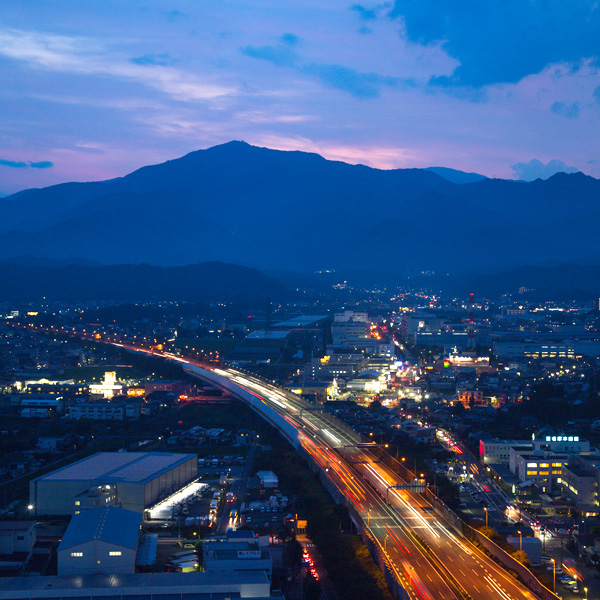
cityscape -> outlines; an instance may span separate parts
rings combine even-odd
[[[598,126],[600,114],[600,12],[594,2],[453,4],[396,2],[344,5],[327,1],[207,3],[173,0],[92,3],[7,0],[0,8],[0,67],[4,83],[0,101],[0,600],[161,600],[600,600],[600,290]]]

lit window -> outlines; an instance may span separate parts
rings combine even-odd
[[[80,506],[80,502],[78,499],[76,502],[75,500],[75,505],[78,506]]]
[[[83,552],[71,552],[71,557],[83,557]]]
[[[121,556],[122,554],[122,552],[120,551],[111,551],[110,553],[109,551],[109,556]]]

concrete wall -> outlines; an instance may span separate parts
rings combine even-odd
[[[42,479],[30,480],[30,502],[34,507],[35,515],[70,515],[74,514],[75,506],[74,502],[75,496],[87,490],[95,484],[95,481],[58,481]]]

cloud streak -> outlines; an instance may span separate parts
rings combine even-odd
[[[171,66],[175,64],[175,60],[171,58],[169,54],[165,52],[157,55],[155,54],[149,54],[138,57],[132,58],[130,62],[143,66],[153,65],[156,66]]]
[[[211,84],[191,73],[151,62],[150,58],[143,64],[136,64],[109,49],[106,45],[93,38],[59,36],[15,30],[0,31],[0,55],[27,63],[41,69],[85,75],[108,75],[154,88],[178,100],[189,102],[214,99],[233,94],[235,91],[234,87]]]
[[[24,169],[28,168],[39,169],[46,169],[51,168],[55,165],[50,161],[41,161],[37,162],[27,161],[17,161],[2,159],[0,159],[0,166],[5,166],[11,168]]]
[[[306,76],[316,78],[327,87],[349,93],[354,97],[362,100],[380,97],[383,88],[408,87],[414,87],[414,81],[407,79],[383,75],[375,72],[364,72],[344,65],[321,63],[302,63],[300,57],[293,47],[299,45],[300,39],[292,34],[285,34],[278,45],[252,46],[247,46],[240,48],[241,53],[248,57],[267,61],[278,67],[286,67],[291,68]]]

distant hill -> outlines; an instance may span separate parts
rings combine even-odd
[[[74,257],[75,258],[58,259],[44,258],[28,255],[18,256],[19,257],[8,258],[0,260],[0,265],[14,265],[40,267],[56,267],[73,265],[101,266],[101,263],[87,259]]]
[[[38,190],[26,190],[0,200],[0,259],[31,255],[57,260],[80,258],[105,264],[142,263],[171,266],[210,261],[242,264],[265,270],[308,272],[324,269],[417,273],[423,270],[453,272],[492,268],[505,269],[552,260],[566,262],[584,259],[600,262],[600,246],[594,242],[600,225],[600,181],[581,174],[557,174],[545,181],[521,182],[492,179],[471,180],[478,175],[443,169],[444,176],[427,169],[381,170],[326,160],[318,155],[302,152],[284,152],[251,146],[243,142],[231,142],[153,166],[144,167],[124,177],[104,182],[62,184]],[[470,179],[469,183],[456,183],[447,179]]]
[[[466,172],[444,167],[429,167],[424,169],[433,172],[451,182],[459,184],[471,183],[487,179],[487,177],[476,173]]]
[[[469,276],[452,280],[450,283],[457,292],[464,293],[470,291],[489,297],[496,297],[506,293],[522,293],[524,298],[566,300],[570,299],[587,300],[594,298],[600,298],[600,264],[559,264],[548,266],[525,266],[510,270]]]
[[[0,301],[36,300],[44,297],[49,300],[79,301],[94,300],[131,301],[150,300],[199,301],[265,301],[269,296],[273,301],[288,298],[288,292],[284,285],[256,270],[241,266],[216,262],[207,262],[193,265],[166,268],[144,264],[101,266],[75,265],[53,267],[12,265],[8,264],[0,265]]]

